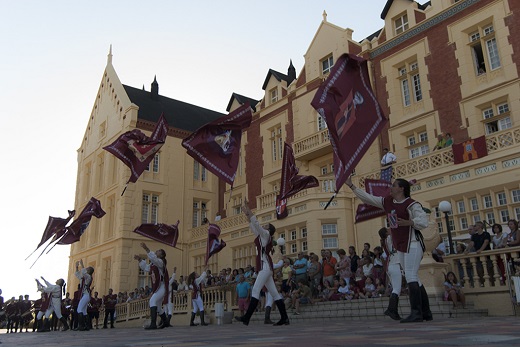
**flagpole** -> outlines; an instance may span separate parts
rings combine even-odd
[[[122,197],[125,192],[128,186],[128,182],[127,182],[121,194]]]
[[[324,208],[325,211],[332,202],[336,196],[338,192],[336,191],[330,199]]]

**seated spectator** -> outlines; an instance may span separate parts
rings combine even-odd
[[[365,284],[365,277],[363,274],[363,268],[365,260],[364,258],[360,258],[358,261],[358,268],[356,272],[354,277],[355,283],[356,286],[360,289],[364,288]]]
[[[363,274],[365,278],[370,277],[374,278],[373,277],[374,274],[373,267],[374,269],[372,257],[368,256],[364,258],[364,263],[362,268],[363,270]]]
[[[459,305],[466,309],[465,297],[461,285],[458,281],[454,273],[450,271],[446,277],[446,281],[444,284],[445,289],[444,298],[445,301],[452,301],[453,305],[453,308],[457,308]]]
[[[332,286],[329,287],[329,301],[337,301],[341,299],[341,294],[339,294],[338,290],[340,285],[339,284],[339,280],[336,278],[335,278]]]
[[[376,288],[374,284],[371,276],[367,276],[367,277],[365,280],[365,286],[363,290],[361,292],[360,290],[359,297],[361,299],[367,298],[371,298],[373,297],[376,290]]]
[[[375,281],[380,280],[380,282],[384,283],[386,275],[384,271],[384,264],[385,260],[383,258],[383,250],[381,246],[378,246],[374,248],[373,268],[373,274]]]
[[[440,242],[437,246],[432,252],[432,258],[437,262],[443,262],[443,257],[445,256],[446,252],[446,247],[444,242],[441,236],[439,236],[439,242]]]
[[[305,305],[306,304],[313,304],[311,291],[309,287],[305,282],[304,280],[300,279],[298,281],[298,288],[293,295],[293,300],[294,312],[295,316],[300,314],[299,309],[301,304]]]
[[[315,299],[318,295],[318,288],[321,283],[322,278],[321,269],[321,264],[319,263],[319,259],[317,255],[313,254],[311,257],[311,261],[310,265],[307,270],[308,270],[308,274],[310,281],[310,286],[313,297]]]
[[[376,290],[376,294],[379,296],[383,296],[386,294],[386,290],[385,286],[382,282],[380,278],[376,278],[375,283]]]
[[[339,281],[338,294],[340,294],[341,299],[346,300],[352,300],[354,296],[354,293],[351,289],[350,285],[342,278],[340,278]]]

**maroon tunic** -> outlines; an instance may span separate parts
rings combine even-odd
[[[262,270],[262,253],[265,253],[268,260],[271,272],[273,269],[273,264],[271,256],[272,244],[272,236],[269,237],[269,240],[266,247],[264,248],[261,243],[260,236],[259,236],[255,238],[254,243],[256,247],[257,251],[256,260],[256,271],[258,272]]]
[[[164,270],[164,274],[161,274],[159,269],[156,265],[152,264],[150,266],[151,281],[152,287],[152,293],[156,293],[160,287],[160,283],[163,282],[165,286],[165,293],[163,301],[163,304],[166,304],[168,302],[169,290],[168,285],[169,287],[169,277],[168,272],[166,268]]]
[[[409,246],[413,236],[414,238],[414,229],[410,226],[400,226],[397,228],[391,228],[391,233],[393,245],[395,249],[401,252],[409,253]],[[388,196],[383,199],[383,204],[385,212],[388,213],[395,211],[398,217],[406,220],[410,220],[410,216],[408,212],[408,207],[417,202],[410,198],[406,198],[403,202],[399,203],[395,203],[391,196]]]

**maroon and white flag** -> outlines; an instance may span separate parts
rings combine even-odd
[[[150,137],[147,136],[138,129],[134,129],[123,134],[115,141],[110,145],[102,148],[114,155],[130,168],[132,174],[127,182],[135,183],[142,173],[148,166],[153,159],[155,155],[160,149],[165,142],[168,130],[168,125],[164,116],[165,115],[161,115]]]
[[[84,208],[80,214],[67,228],[72,233],[77,236],[81,236],[90,223],[92,217],[101,218],[107,213],[101,208],[101,202],[92,196],[91,198]]]
[[[75,214],[75,210],[68,210],[69,216],[66,218],[61,218],[49,216],[48,223],[45,229],[40,242],[37,248],[41,246],[48,240],[52,237],[56,239],[62,236],[65,232],[66,226]]]
[[[221,230],[219,226],[215,224],[210,223],[209,226],[207,244],[207,248],[205,260],[205,265],[207,265],[209,258],[215,254],[221,251],[226,245],[226,244],[223,240],[219,240]]]
[[[170,246],[172,247],[176,247],[179,235],[178,226],[180,222],[179,219],[176,224],[172,225],[161,223],[156,224],[148,223],[142,224],[134,230],[134,232],[151,239]]]
[[[239,155],[242,131],[250,125],[252,118],[252,111],[250,106],[246,103],[231,113],[201,127],[182,141],[182,146],[186,148],[187,153],[207,169],[229,184],[233,185],[239,162]]]
[[[283,219],[287,217],[288,216],[287,203],[287,199],[279,199],[278,195],[276,198],[276,214],[277,220]]]
[[[392,184],[390,181],[383,180],[365,179],[365,189],[370,195],[385,197],[390,195],[390,191]],[[372,219],[378,217],[386,215],[385,211],[371,205],[365,204],[360,204],[357,209],[355,219],[356,223]]]
[[[311,103],[326,122],[329,130],[330,140],[334,152],[337,156],[334,167],[336,179],[336,191],[337,193],[357,164],[380,133],[387,121],[371,88],[366,60],[351,54],[343,54],[335,63],[327,79],[318,89]]]
[[[286,199],[296,194],[300,191],[305,189],[319,186],[319,181],[313,176],[298,175],[299,170],[297,168],[293,150],[290,144],[284,143],[284,149],[280,190],[279,199]]]

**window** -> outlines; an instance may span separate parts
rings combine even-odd
[[[322,60],[321,59],[322,75],[325,75],[329,73],[332,68],[333,64],[334,64],[332,55],[330,55]]]
[[[479,210],[478,204],[478,200],[475,198],[473,198],[469,200],[471,208],[472,211],[476,211]]]
[[[327,128],[327,125],[325,120],[322,116],[318,114],[317,119],[318,131],[319,131],[323,130]]]
[[[492,200],[490,195],[486,195],[488,196],[483,196],[483,204],[484,208],[491,208],[493,207]]]
[[[138,280],[137,287],[143,287],[151,285],[149,274],[149,272],[142,271],[138,264]],[[145,259],[147,258],[145,254],[141,256]]]
[[[511,193],[513,202],[516,203],[520,202],[520,190],[518,189],[516,190],[512,190]]]
[[[457,201],[458,214],[459,213],[465,213],[466,211],[464,201]]]
[[[193,175],[194,180],[208,181],[207,180],[207,171],[205,167],[203,166],[198,162],[194,160],[194,177]]]
[[[207,219],[207,206],[206,202],[200,201],[195,201],[194,200],[193,205],[192,227],[197,227],[203,224],[204,219]]]
[[[296,230],[291,230],[290,233],[290,240],[296,240],[297,236]]]
[[[472,215],[473,224],[474,224],[479,221],[481,221],[480,215],[474,215],[473,217]]]
[[[407,135],[407,141],[408,145],[409,157],[411,159],[428,154],[429,153],[428,136],[427,132],[423,130],[416,130],[413,134]]]
[[[336,235],[337,233],[337,225],[335,224],[323,224],[322,227],[322,235]]]
[[[403,104],[406,107],[410,106],[412,102],[417,103],[423,99],[420,78],[418,61],[414,61],[398,68],[398,78],[400,82],[401,90],[402,94]]]
[[[150,171],[150,165],[151,163],[152,168],[152,172],[154,173],[158,173],[159,171],[159,153],[156,153],[152,162],[149,164],[148,165],[146,169],[144,170],[149,171]]]
[[[520,207],[515,207],[517,208],[514,208],[515,219],[518,220],[520,220]]]
[[[322,175],[326,175],[327,173],[327,168],[328,170],[327,166],[322,167],[320,168],[321,174]]]
[[[497,42],[495,36],[494,27],[491,25],[480,27],[475,31],[469,34],[469,38],[470,46],[473,58],[476,75],[480,75],[484,74],[488,71],[491,71],[501,67],[500,59],[499,55]]]
[[[395,34],[398,35],[408,29],[409,26],[408,21],[407,15],[405,12],[405,14],[398,18],[394,20],[395,30]]]
[[[327,180],[323,180],[322,183],[322,192],[331,192],[335,191],[335,180],[331,179]]]
[[[278,125],[278,126],[272,129],[271,130],[271,138],[272,160],[274,161],[280,161],[282,158],[283,141],[282,138],[282,130],[280,125]]]
[[[303,253],[304,252],[308,251],[308,245],[307,241],[302,241],[301,245],[301,249]]]
[[[270,97],[270,103],[272,104],[278,101],[278,90],[276,86],[275,88],[271,89],[269,93]]]
[[[508,103],[502,103],[496,104],[492,103],[489,107],[482,109],[482,116],[483,116],[486,134],[490,134],[499,131],[507,129],[512,127],[512,122],[510,116],[509,106]]]
[[[501,223],[506,223],[508,222],[510,218],[509,216],[509,212],[506,208],[506,210],[501,210],[499,211],[500,215],[500,219]]]
[[[493,212],[490,212],[486,213],[486,221],[490,224],[492,225],[495,224],[495,217]]]
[[[497,193],[497,204],[500,206],[505,205],[507,204],[507,200],[505,192],[501,192]]]
[[[295,253],[299,252],[297,250],[297,245],[295,244],[291,244],[291,253]]]
[[[460,220],[460,226],[461,230],[464,230],[468,229],[469,225],[468,227],[468,222],[466,217],[461,217]]]
[[[437,228],[439,233],[442,233],[443,231],[443,223],[441,222],[437,222]]]
[[[307,238],[307,228],[301,228],[300,231],[301,234],[301,238]]]
[[[338,246],[338,239],[336,238],[324,238],[323,241],[323,247],[324,249],[337,248]]]
[[[148,193],[143,193],[142,200],[142,216],[141,221],[144,225],[144,223],[158,223],[159,196],[158,194]]]

